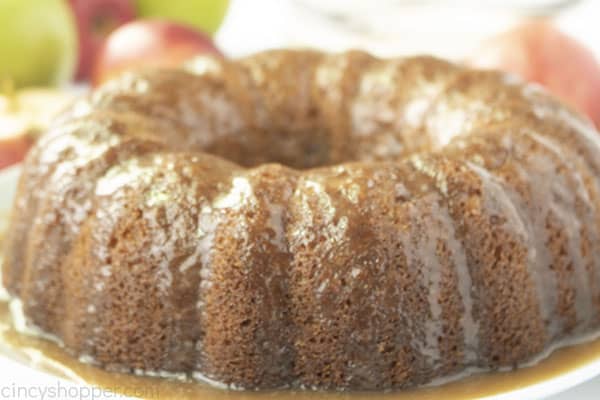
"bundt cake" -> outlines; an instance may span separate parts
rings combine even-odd
[[[472,71],[428,56],[383,61],[360,51],[341,54],[283,50],[263,53],[232,61],[202,57],[186,70],[150,70],[127,74],[107,84],[60,116],[31,152],[25,162],[6,244],[2,281],[32,326],[54,336],[71,352],[110,370],[183,373],[232,387],[248,389],[293,388],[348,390],[387,390],[425,384],[475,369],[491,370],[528,364],[560,345],[600,333],[600,140],[591,123],[538,88],[497,72]]]

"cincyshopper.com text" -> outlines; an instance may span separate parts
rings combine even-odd
[[[56,399],[65,400],[69,400],[73,399],[82,400],[117,399],[139,398],[151,400],[160,400],[158,389],[149,387],[116,387],[103,388],[88,386],[66,385],[58,381],[53,385],[38,385],[34,383],[30,385],[5,384],[0,382],[0,399],[22,400],[52,400]]]

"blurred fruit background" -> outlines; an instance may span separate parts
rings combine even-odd
[[[229,4],[227,0],[0,0],[0,169],[20,162],[41,132],[48,127],[54,115],[71,102],[74,96],[89,89],[126,70],[142,67],[177,67],[199,54],[207,53],[222,56],[211,38],[224,20]]]
[[[84,93],[126,70],[148,67],[180,67],[202,53],[221,57],[235,57],[261,50],[279,47],[316,47],[330,52],[360,47],[383,57],[420,53],[431,53],[476,67],[502,69],[542,85],[600,125],[600,28],[595,21],[600,14],[600,1],[538,0],[438,1],[364,0],[0,0],[0,159],[0,168],[20,162],[40,132],[46,128],[54,115],[80,93]]]

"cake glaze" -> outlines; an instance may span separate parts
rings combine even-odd
[[[110,82],[66,112],[39,141],[26,160],[6,241],[3,281],[10,294],[21,301],[28,323],[59,339],[69,351],[111,370],[186,373],[237,388],[256,389],[285,388],[384,390],[420,385],[473,368],[492,370],[526,363],[557,343],[600,331],[600,140],[591,123],[540,89],[497,72],[472,71],[431,57],[380,60],[360,51],[340,54],[282,50],[257,54],[240,60],[198,59],[192,71],[155,70],[132,73]]]

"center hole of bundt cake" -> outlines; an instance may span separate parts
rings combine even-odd
[[[209,148],[199,149],[234,162],[245,167],[253,167],[269,163],[278,163],[296,169],[306,169],[337,164],[344,162],[353,161],[352,157],[346,157],[347,153],[340,151],[337,144],[332,145],[329,138],[324,133],[303,132],[290,130],[285,132],[262,132],[254,134],[252,140],[231,142],[217,143]]]

